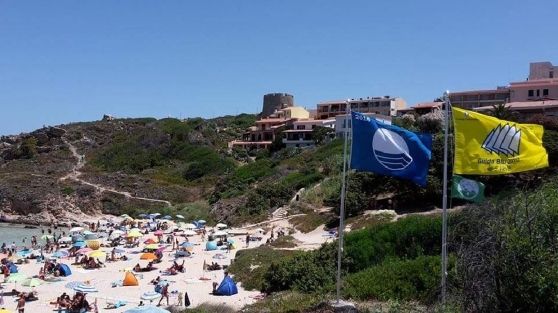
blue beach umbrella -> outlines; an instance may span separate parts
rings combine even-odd
[[[52,254],[52,257],[59,258],[67,257],[70,254],[67,251],[63,250],[59,250]]]
[[[86,246],[86,243],[83,241],[78,241],[74,243],[73,246],[74,247],[82,248]]]

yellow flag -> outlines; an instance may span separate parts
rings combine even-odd
[[[548,155],[542,144],[542,138],[544,129],[541,125],[523,124],[502,120],[475,112],[452,107],[453,118],[455,133],[455,147],[454,174],[495,175],[508,174],[548,167]]]

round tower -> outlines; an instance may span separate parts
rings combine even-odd
[[[276,111],[286,107],[292,107],[294,104],[294,96],[286,93],[270,93],[264,95],[263,100],[263,108],[261,113],[262,117],[266,117],[270,115]]]

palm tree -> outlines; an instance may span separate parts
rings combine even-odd
[[[513,114],[509,107],[505,103],[501,103],[499,104],[493,105],[493,108],[489,111],[490,115],[491,115],[499,119],[502,119],[507,120],[512,119],[513,115]]]

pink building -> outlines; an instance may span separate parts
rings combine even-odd
[[[558,99],[558,78],[550,78],[548,79],[541,79],[531,80],[520,82],[514,82],[510,83],[510,98],[511,102],[534,101],[546,100],[553,99]]]

